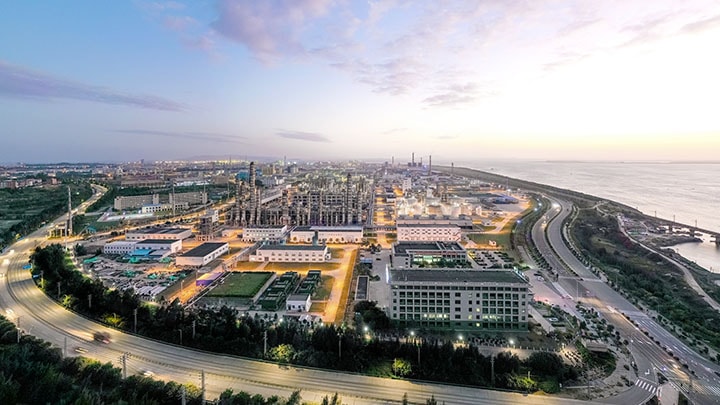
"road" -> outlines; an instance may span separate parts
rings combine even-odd
[[[720,380],[714,372],[720,370],[718,366],[708,361],[693,351],[596,276],[577,259],[566,245],[562,237],[562,221],[570,215],[572,204],[566,201],[555,200],[557,215],[550,220],[545,229],[540,222],[533,228],[532,237],[541,252],[554,252],[545,256],[551,266],[559,272],[558,284],[574,297],[573,299],[594,308],[630,342],[629,347],[638,367],[639,377],[634,387],[617,396],[603,400],[608,403],[621,404],[631,403],[636,404],[642,403],[644,399],[655,393],[657,385],[656,370],[664,375],[696,404],[720,404]],[[680,359],[680,363],[667,353],[665,347]],[[693,370],[695,375],[688,373],[681,363],[689,365],[688,370]],[[576,276],[566,270],[565,264],[575,272]],[[637,326],[630,322],[627,317],[634,321]]]
[[[75,355],[74,348],[79,347],[87,349],[86,357],[120,366],[122,356],[127,353],[127,375],[151,370],[157,378],[200,386],[201,373],[204,373],[207,398],[214,398],[227,388],[265,395],[277,395],[287,396],[294,390],[302,389],[303,399],[320,402],[323,396],[338,392],[345,402],[359,405],[370,404],[399,403],[406,392],[411,403],[424,403],[432,394],[440,402],[451,404],[516,404],[521,403],[570,405],[591,403],[575,400],[543,396],[525,396],[521,394],[454,386],[378,378],[354,374],[295,367],[280,367],[276,364],[193,350],[113,330],[66,310],[43,294],[35,285],[29,271],[23,269],[33,248],[46,242],[47,225],[16,243],[0,259],[0,273],[5,275],[0,283],[0,309],[26,333],[34,335],[58,346],[68,355]],[[108,344],[94,342],[91,335],[97,331],[109,332],[112,342]],[[63,216],[54,222],[63,221]],[[92,202],[88,201],[80,210]]]

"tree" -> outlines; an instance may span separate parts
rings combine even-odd
[[[412,373],[412,367],[410,363],[406,360],[398,358],[395,358],[392,365],[392,370],[394,374],[400,377],[406,377]]]
[[[293,346],[289,344],[282,344],[272,348],[269,352],[269,357],[273,360],[277,361],[281,363],[290,363],[294,360],[295,354],[295,350]]]

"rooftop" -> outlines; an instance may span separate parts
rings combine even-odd
[[[324,251],[327,247],[324,245],[286,245],[280,244],[278,245],[265,245],[258,248],[258,251],[263,250],[276,250],[291,251],[295,250],[314,251]]]
[[[310,297],[310,293],[303,293],[299,294],[292,294],[287,297],[287,301],[301,301],[305,302]]]
[[[196,247],[185,253],[180,256],[185,257],[204,257],[216,250],[221,248],[224,246],[228,246],[228,243],[204,243]]]
[[[519,283],[526,284],[527,282],[523,279],[513,270],[465,270],[434,268],[426,269],[390,269],[390,276],[391,282],[414,282],[437,283],[454,283],[454,284],[467,282],[478,283]]]
[[[445,223],[436,224],[434,223],[400,223],[396,225],[398,226],[396,227],[408,227],[406,228],[415,227],[440,228],[454,228],[459,229],[459,226],[455,224]]]
[[[190,230],[185,228],[159,228],[149,228],[139,229],[126,232],[128,233],[151,234],[178,234],[183,233]]]
[[[439,252],[444,251],[453,251],[462,252],[466,250],[456,242],[399,242],[392,246],[396,255],[406,255],[415,251],[435,251]]]
[[[140,245],[143,244],[163,244],[174,243],[179,241],[179,239],[172,240],[168,239],[147,239],[145,240],[139,241],[136,243]]]
[[[363,232],[363,226],[297,226],[292,230],[297,232],[320,231],[345,232]]]

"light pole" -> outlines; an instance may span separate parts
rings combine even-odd
[[[183,343],[182,344],[183,336],[182,329],[178,329],[179,333],[180,343],[181,347]]]

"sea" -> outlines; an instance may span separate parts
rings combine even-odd
[[[455,162],[456,167],[463,166],[506,176],[577,191],[625,204],[639,210],[645,214],[720,233],[720,163],[656,162],[604,162],[503,160],[505,161]],[[680,254],[712,272],[720,273],[720,249],[710,239],[710,235],[703,235],[703,242],[678,244],[672,247]]]

